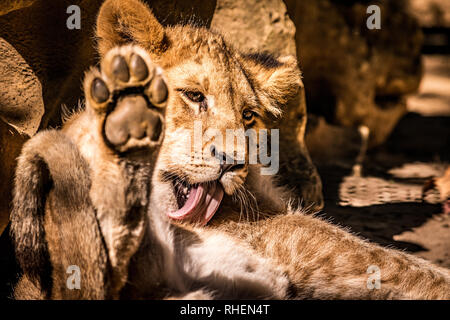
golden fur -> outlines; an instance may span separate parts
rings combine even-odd
[[[13,208],[11,215],[11,231],[15,246],[16,256],[23,273],[14,291],[15,299],[92,299],[192,297],[228,299],[233,298],[287,298],[288,280],[280,269],[272,267],[267,260],[257,256],[248,246],[220,233],[207,233],[195,229],[171,225],[166,216],[149,209],[150,178],[158,147],[161,143],[165,124],[163,115],[169,92],[162,69],[154,64],[143,48],[130,45],[111,48],[102,59],[100,69],[93,68],[87,72],[84,82],[86,109],[72,116],[61,131],[51,130],[41,132],[26,143],[19,159],[15,180]],[[79,269],[80,286],[74,289],[68,285],[70,269],[73,265]]]
[[[226,287],[226,282],[211,283],[216,277],[202,277],[204,271],[239,277],[243,274],[248,276],[248,266],[257,273],[256,279],[250,277],[254,285],[263,284],[265,295],[270,291],[266,285],[273,285],[272,296],[285,297],[286,284],[278,273],[267,271],[280,265],[287,273],[294,286],[294,298],[338,299],[446,299],[450,298],[450,272],[404,253],[371,244],[329,223],[289,208],[289,195],[275,185],[271,176],[261,176],[261,166],[250,164],[247,158],[243,165],[220,176],[218,164],[213,162],[210,152],[211,140],[202,145],[203,162],[192,162],[193,155],[189,146],[181,141],[180,128],[192,134],[193,120],[199,121],[205,130],[211,128],[224,132],[228,129],[267,128],[273,119],[282,114],[283,104],[297,92],[300,81],[300,74],[294,57],[274,57],[263,54],[238,52],[219,35],[207,29],[189,26],[162,27],[146,6],[137,0],[107,0],[100,10],[97,26],[98,48],[103,57],[111,48],[129,43],[137,44],[145,49],[153,62],[163,68],[170,89],[165,122],[165,137],[157,158],[152,178],[150,201],[148,205],[149,217],[163,217],[168,210],[178,209],[171,179],[182,179],[191,183],[197,183],[219,179],[226,193],[220,209],[207,229],[150,223],[150,232],[145,233],[136,254],[131,260],[128,278],[130,282],[123,290],[133,297],[160,297],[164,289],[175,295],[187,293],[194,288],[181,281],[170,282],[168,276],[193,274],[200,278],[202,286],[215,288]],[[181,239],[183,254],[172,256],[165,250],[156,250],[148,238],[152,235],[165,238],[163,243],[173,244],[172,239]],[[370,265],[378,266],[381,276],[381,289],[369,289],[367,270]],[[209,102],[208,108],[188,101],[184,95],[189,91],[202,92]],[[237,239],[241,239],[272,264],[256,258],[246,245],[236,245],[233,239],[225,236],[218,230],[223,230]],[[146,273],[153,275],[179,263],[184,266],[161,274],[161,283],[154,283]],[[84,140],[77,140],[84,156],[96,148],[96,144],[86,145]],[[251,122],[244,120],[243,113],[249,109],[255,114]],[[242,267],[234,262],[247,256],[252,261]],[[192,252],[189,244],[197,244],[199,238],[202,245]],[[105,192],[99,201],[110,201]],[[194,258],[194,267],[185,262]],[[195,293],[188,297],[206,297]],[[160,259],[155,268],[154,259]],[[122,264],[129,263],[126,257]],[[263,273],[264,266],[268,274]]]
[[[266,128],[274,116],[281,115],[283,104],[295,93],[300,81],[300,75],[295,60],[291,57],[277,58],[239,53],[219,35],[210,30],[188,26],[177,26],[163,29],[153,18],[150,11],[138,6],[136,1],[119,2],[111,0],[105,3],[99,15],[98,31],[100,51],[116,43],[118,35],[105,24],[111,23],[111,16],[104,15],[107,7],[112,8],[122,30],[126,30],[127,37],[119,40],[136,42],[144,46],[165,70],[169,81],[174,88],[187,89],[193,88],[214,98],[214,105],[206,115],[195,114],[196,106],[187,104],[180,92],[175,92],[169,102],[165,139],[156,163],[150,200],[151,211],[166,212],[177,208],[172,186],[160,174],[165,171],[193,183],[218,179],[217,168],[208,162],[208,143],[202,146],[205,159],[201,164],[192,164],[192,152],[180,142],[179,127],[192,131],[193,119],[201,121],[204,129],[213,128],[220,130],[246,128],[241,112],[244,107],[254,108],[258,115],[254,123],[255,128]],[[246,164],[243,168],[220,180],[227,194],[209,229],[226,231],[230,234],[247,241],[259,253],[287,269],[290,279],[294,282],[298,298],[326,299],[335,298],[358,299],[380,298],[407,299],[448,299],[450,295],[450,276],[448,270],[434,266],[426,261],[395,250],[382,248],[361,239],[316,217],[311,217],[288,207],[288,196],[281,189],[275,187],[271,177],[259,175],[259,166]],[[381,289],[370,290],[367,286],[368,275],[367,268],[372,265],[379,267],[381,274]],[[160,46],[156,51],[154,39],[160,39]],[[140,19],[140,23],[135,25],[136,17]]]

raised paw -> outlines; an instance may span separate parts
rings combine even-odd
[[[132,149],[155,146],[160,144],[163,138],[164,120],[164,110],[168,97],[168,88],[161,68],[153,64],[145,50],[136,46],[124,46],[111,49],[101,61],[100,70],[92,69],[87,73],[84,84],[84,89],[88,107],[94,109],[96,114],[101,117],[102,135],[107,145],[118,152],[124,152]]]

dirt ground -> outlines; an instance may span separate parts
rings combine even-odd
[[[422,202],[422,186],[429,178],[442,175],[450,161],[450,56],[429,55],[423,57],[425,74],[418,94],[408,98],[408,114],[401,120],[384,146],[368,153],[363,164],[361,175],[355,175],[352,170],[352,163],[322,167],[318,168],[323,181],[325,200],[324,216],[332,221],[348,228],[361,236],[381,244],[404,250],[443,266],[450,268],[450,215],[443,215],[438,192],[430,191]]]

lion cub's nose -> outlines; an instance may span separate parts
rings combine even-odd
[[[119,146],[125,144],[130,138],[141,139],[148,137],[153,141],[158,141],[160,137],[162,129],[162,121],[159,113],[149,108],[146,100],[141,95],[128,95],[120,99],[116,107],[107,118],[105,125],[105,133],[106,137],[111,144],[115,146]]]
[[[211,145],[210,149],[211,153],[212,156],[220,160],[221,175],[229,171],[231,171],[243,168],[245,164],[240,164],[236,159],[228,155],[224,152],[218,150],[215,146],[216,145]]]

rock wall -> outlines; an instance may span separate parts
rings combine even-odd
[[[430,27],[443,27],[450,28],[450,1],[446,0],[410,0],[410,12],[413,16],[417,18],[421,26]]]

